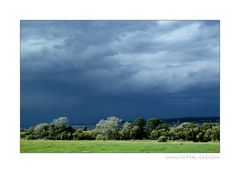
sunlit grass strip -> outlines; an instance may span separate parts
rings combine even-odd
[[[109,140],[103,141],[94,140],[94,141],[81,140],[77,141],[77,140],[73,141],[45,140],[21,140],[20,151],[22,153],[220,153],[220,142],[209,142],[205,143],[199,142],[196,143],[192,142],[183,142],[177,141],[163,142],[163,143],[155,141],[149,140],[145,140],[113,141]]]

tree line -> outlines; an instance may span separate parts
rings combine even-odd
[[[158,118],[151,118],[146,120],[142,118],[138,118],[131,122],[126,122],[122,124],[122,121],[116,117],[112,116],[105,119],[103,119],[98,122],[95,129],[88,129],[86,127],[75,129],[68,123],[68,119],[65,117],[61,117],[52,121],[51,123],[41,123],[27,129],[21,129],[21,139],[35,139],[58,140],[141,140],[146,139],[153,140],[157,140],[160,142],[165,142],[169,140],[177,140],[188,141],[201,142],[216,141],[220,141],[220,127],[219,123],[207,123],[199,124],[188,122],[181,123],[179,126],[171,127]]]

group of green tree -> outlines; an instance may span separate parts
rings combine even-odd
[[[86,127],[82,128],[75,129],[68,123],[68,119],[65,117],[61,117],[48,124],[46,123],[41,123],[27,129],[21,129],[21,138],[26,139],[37,139],[60,140],[140,140],[144,139],[157,140],[160,142],[165,142],[168,140],[178,140],[199,142],[218,141],[220,140],[220,127],[219,123],[208,123],[198,124],[189,122],[185,122],[174,127],[171,127],[167,124],[162,121],[158,118],[153,118],[146,120],[142,118],[138,118],[132,122],[126,122],[122,124],[121,120],[118,118],[113,116],[106,119],[100,120],[96,125],[96,129],[87,129]]]

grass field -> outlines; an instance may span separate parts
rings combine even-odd
[[[21,140],[20,145],[20,152],[23,153],[220,153],[220,143],[218,142],[199,143],[189,142],[168,142],[162,143],[155,141],[146,140],[136,141],[78,141],[74,140],[68,141],[41,140],[40,140]]]

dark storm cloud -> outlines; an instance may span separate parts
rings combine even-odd
[[[67,115],[71,122],[77,123],[86,122],[94,122],[102,118],[113,114],[118,115],[124,119],[132,119],[138,116],[148,117],[161,115],[165,117],[180,116],[219,116],[219,21],[21,21],[21,120],[22,124],[48,121],[61,115]]]

